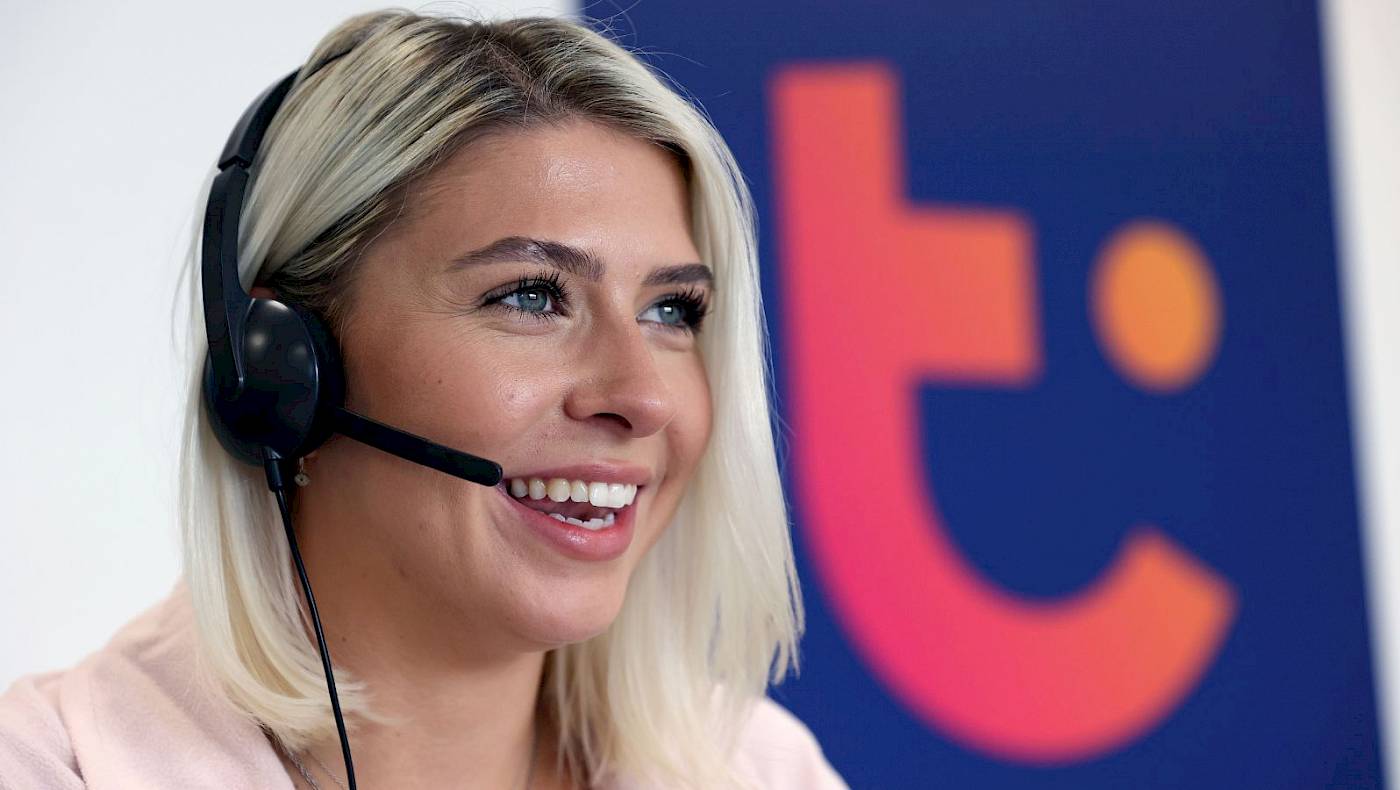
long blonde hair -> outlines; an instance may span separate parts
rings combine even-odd
[[[674,520],[634,572],[622,610],[609,629],[594,638],[549,652],[540,697],[560,735],[559,764],[589,784],[615,771],[678,787],[732,787],[729,754],[747,706],[796,667],[803,612],[771,429],[771,374],[760,293],[752,200],[733,156],[709,120],[632,53],[580,23],[553,17],[471,21],[392,10],[352,17],[319,42],[275,119],[254,165],[250,196],[243,213],[239,255],[243,284],[266,283],[325,316],[334,328],[344,319],[344,297],[359,255],[401,212],[409,188],[449,154],[482,134],[580,118],[600,122],[672,151],[689,181],[693,240],[717,279],[712,311],[699,341],[714,400],[712,438]],[[219,447],[201,405],[200,374],[205,350],[196,238],[184,274],[190,314],[190,370],[179,484],[185,574],[195,610],[201,666],[235,706],[293,750],[333,735],[334,725],[316,647],[308,640],[278,514],[259,469],[236,462]],[[365,687],[346,669],[336,671],[344,711],[375,719]]]

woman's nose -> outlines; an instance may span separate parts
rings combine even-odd
[[[641,437],[660,432],[673,418],[675,406],[671,391],[657,363],[657,353],[648,342],[636,320],[618,319],[595,324],[594,336],[587,339],[584,352],[572,362],[581,373],[566,399],[565,410],[575,420],[605,424],[632,437]]]

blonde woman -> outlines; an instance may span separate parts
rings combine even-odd
[[[752,204],[734,160],[710,122],[626,50],[575,22],[543,18],[472,22],[393,11],[352,17],[320,42],[279,109],[255,158],[238,241],[239,275],[255,296],[297,303],[331,326],[345,362],[347,408],[501,463],[505,478],[495,487],[476,485],[335,435],[301,460],[290,504],[298,547],[315,590],[359,786],[367,788],[844,788],[808,729],[764,694],[796,666],[802,611],[772,438]],[[169,596],[72,670],[22,678],[0,698],[0,788],[334,788],[348,783],[329,690],[282,524],[261,470],[235,460],[217,441],[201,400],[204,329],[196,248],[190,255],[191,369],[181,483],[185,575]]]

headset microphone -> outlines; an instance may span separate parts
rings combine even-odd
[[[318,447],[333,433],[339,433],[393,455],[486,486],[498,485],[503,469],[494,462],[436,443],[344,409],[344,369],[334,337],[320,317],[297,304],[251,297],[240,283],[237,256],[240,217],[251,168],[261,141],[300,71],[293,72],[266,90],[243,114],[230,136],[218,163],[219,171],[211,187],[203,226],[202,275],[204,317],[209,344],[203,379],[203,403],[219,443],[239,461],[263,466],[268,484],[278,502],[286,534],[314,627],[343,753],[349,788],[356,788],[350,749],[319,617],[292,526],[282,478],[285,467]]]

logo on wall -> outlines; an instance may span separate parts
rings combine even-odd
[[[804,506],[805,539],[836,618],[869,669],[898,700],[930,726],[961,743],[1002,759],[1056,764],[1093,758],[1135,741],[1178,709],[1216,658],[1241,606],[1232,582],[1171,538],[1168,524],[1127,523],[1118,553],[1093,581],[1052,600],[1019,595],[978,573],[949,536],[936,480],[926,485],[925,458],[939,455],[936,437],[924,447],[916,396],[923,386],[1028,390],[1045,375],[1032,222],[1015,210],[915,204],[906,199],[896,76],[889,67],[867,64],[787,66],[770,83],[786,343],[788,420],[803,449],[793,457],[797,493]],[[1086,284],[1087,321],[1103,355],[1124,382],[1150,396],[1168,398],[1191,388],[1210,370],[1223,336],[1225,301],[1206,251],[1170,218],[1141,218],[1120,224],[1103,242]]]
[[[1094,8],[997,0],[863,5],[734,0],[652,0],[628,9],[625,23],[668,76],[702,104],[738,160],[757,207],[763,296],[773,344],[783,466],[807,617],[799,673],[769,690],[812,729],[833,764],[855,788],[1310,790],[1383,787],[1339,292],[1318,10],[1313,3],[1121,2]]]

